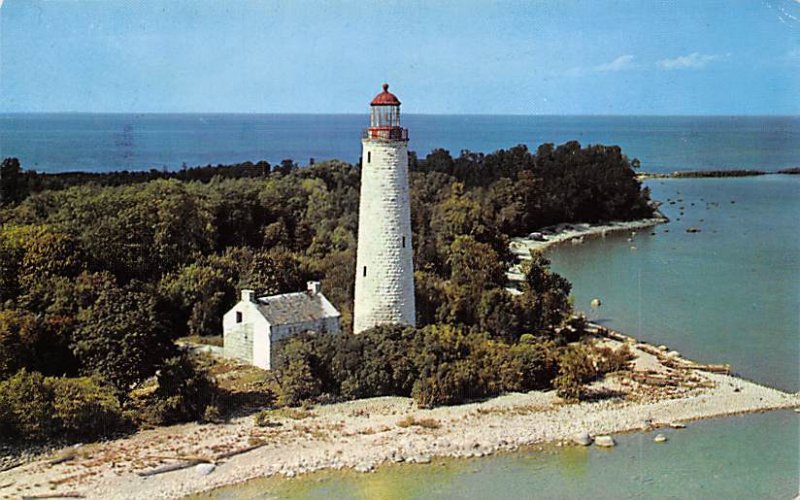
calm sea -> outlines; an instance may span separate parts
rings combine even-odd
[[[74,170],[94,171],[180,168],[185,162],[188,166],[266,160],[274,164],[288,158],[306,165],[311,157],[317,160],[334,158],[356,163],[360,154],[360,130],[367,125],[368,115],[358,115],[114,114],[0,114],[0,157],[19,157],[24,167],[47,172]],[[435,148],[445,148],[455,155],[464,149],[487,152],[524,143],[533,149],[545,142],[562,143],[574,139],[583,143],[619,144],[630,157],[640,158],[643,171],[668,172],[676,170],[749,168],[773,170],[800,165],[800,117],[692,117],[403,115],[404,125],[410,129],[410,148],[423,156]]]
[[[640,231],[629,241],[631,234],[623,234],[590,240],[582,245],[562,245],[550,253],[554,269],[572,281],[575,305],[594,319],[648,341],[665,344],[697,360],[731,364],[735,372],[749,379],[790,391],[800,391],[800,202],[800,176],[770,175],[746,178],[660,179],[648,181],[653,197],[663,201],[662,210],[672,221],[648,231]],[[596,312],[588,306],[594,297],[601,299],[602,305]],[[686,233],[690,227],[700,229],[700,233]]]
[[[800,176],[773,175],[748,178],[651,180],[648,184],[672,222],[649,231],[594,239],[577,246],[561,246],[550,253],[554,267],[574,284],[575,306],[611,326],[656,343],[663,343],[699,361],[731,363],[735,371],[751,379],[795,392],[800,386]],[[673,434],[668,444],[655,446],[647,433],[622,436],[618,448],[520,453],[468,461],[444,461],[441,465],[393,467],[368,476],[330,473],[289,481],[256,481],[214,493],[216,498],[304,497],[320,498],[793,498],[800,482],[800,440],[797,414],[788,411],[700,422]],[[275,163],[288,157],[305,164],[309,158],[358,160],[360,128],[365,125],[366,115],[0,115],[0,157],[18,156],[25,167],[44,171],[142,169],[265,160]],[[410,116],[404,117],[412,137],[411,148],[423,155],[432,149],[491,151],[521,143],[534,147],[544,141],[619,144],[628,155],[642,160],[642,170],[656,172],[695,169],[755,168],[769,171],[800,165],[800,117],[534,117],[512,116]],[[603,301],[598,311],[591,311],[588,305],[595,296]],[[687,234],[689,226],[702,230]]]

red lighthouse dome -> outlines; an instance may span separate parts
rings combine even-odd
[[[401,103],[396,96],[388,91],[389,86],[387,82],[382,85],[383,91],[377,95],[375,97],[371,102],[371,106],[399,106]]]
[[[384,83],[382,92],[375,96],[371,103],[370,123],[370,127],[364,130],[361,138],[373,140],[408,141],[408,130],[400,126],[400,101],[396,96],[388,91],[389,85]]]

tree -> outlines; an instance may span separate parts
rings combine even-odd
[[[504,289],[498,288],[493,288],[482,293],[477,308],[476,315],[479,328],[488,333],[493,337],[502,339],[508,342],[515,342],[522,332],[520,321],[523,312],[519,310],[518,304],[510,293]]]
[[[569,300],[571,285],[566,279],[549,269],[550,261],[539,252],[531,250],[531,259],[522,264],[522,268],[524,275],[522,286],[522,293],[517,299],[522,314],[522,329],[531,333],[547,331],[561,325],[571,312],[571,306]]]
[[[80,314],[81,325],[75,335],[72,345],[73,351],[81,363],[82,371],[87,374],[98,373],[121,391],[126,391],[133,385],[154,374],[158,366],[174,352],[175,347],[170,341],[167,333],[157,321],[153,298],[150,294],[130,288],[104,290],[94,304]]]
[[[31,339],[40,325],[35,316],[27,311],[9,309],[0,311],[0,380],[12,375],[20,369],[25,367],[30,360],[32,352]]]
[[[5,158],[0,165],[0,206],[5,205],[16,204],[23,200],[26,196],[24,179],[18,158]]]

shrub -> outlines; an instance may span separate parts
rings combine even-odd
[[[426,418],[418,419],[413,416],[414,415],[410,415],[398,421],[396,425],[403,428],[407,428],[411,426],[417,426],[429,429],[438,429],[441,425],[439,421],[435,419],[431,418]]]
[[[217,405],[211,404],[205,407],[201,420],[206,423],[220,423],[224,421],[222,413]]]
[[[623,344],[621,347],[615,350],[610,347],[602,346],[593,348],[593,355],[595,358],[595,364],[598,375],[602,375],[619,371],[624,371],[630,369],[631,363],[635,357],[627,344]]]
[[[558,374],[558,364],[555,354],[555,347],[552,342],[540,343],[521,342],[511,347],[509,355],[519,367],[519,376],[522,390],[547,389],[552,387],[553,381]]]
[[[278,376],[280,391],[278,397],[278,404],[292,406],[296,406],[307,400],[311,399],[321,394],[321,384],[320,380],[312,375],[312,371],[310,365],[304,360],[295,359],[289,362],[288,366],[281,370]]]
[[[127,423],[122,414],[122,410],[113,388],[93,378],[44,377],[37,372],[21,371],[0,384],[0,428],[3,436],[26,442],[39,442],[51,439],[68,440],[92,440],[108,435],[125,427]]]
[[[45,378],[38,372],[29,373],[23,368],[9,379],[0,383],[0,428],[4,431],[2,435],[26,441],[41,441],[58,434],[57,421],[54,414],[52,389],[45,383]]]
[[[72,439],[93,439],[111,434],[124,426],[125,422],[122,415],[122,409],[113,388],[106,384],[102,384],[98,379],[86,377],[76,378],[54,378],[46,378],[46,383],[52,389],[54,414],[61,431]]]
[[[443,405],[449,405],[484,396],[486,391],[484,387],[479,386],[476,382],[478,377],[474,365],[464,359],[439,365],[434,374],[422,377],[414,384],[411,396],[419,407],[426,408]]]
[[[139,419],[150,424],[162,425],[201,419],[205,414],[206,407],[214,403],[216,398],[216,389],[204,371],[194,366],[191,359],[186,355],[181,354],[167,359],[158,370],[157,379],[158,387],[144,402],[143,408],[139,410]]]
[[[554,385],[557,390],[560,397],[570,401],[576,401],[580,399],[584,392],[586,384],[596,376],[596,372],[591,359],[585,347],[575,344],[573,344],[564,349],[558,361],[559,365],[558,371],[558,375],[554,380]]]

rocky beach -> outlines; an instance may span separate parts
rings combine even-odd
[[[269,475],[290,477],[325,469],[351,469],[365,474],[387,463],[427,464],[434,457],[478,457],[544,443],[613,445],[613,434],[686,425],[697,419],[800,406],[800,395],[778,391],[724,373],[725,367],[697,365],[664,346],[654,346],[593,326],[598,342],[615,348],[626,342],[636,357],[631,370],[619,372],[592,385],[587,399],[577,404],[564,402],[552,391],[507,394],[483,401],[455,406],[420,410],[410,398],[382,397],[294,410],[274,410],[258,423],[254,416],[242,416],[223,424],[188,424],[143,431],[121,439],[64,449],[0,473],[0,495],[5,498],[69,495],[90,498],[176,498]]]

